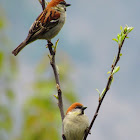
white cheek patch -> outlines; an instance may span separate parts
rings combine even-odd
[[[60,20],[58,19],[56,20],[52,20],[49,22],[54,23]]]
[[[76,115],[76,116],[81,114],[81,110],[79,109],[75,109],[72,111],[68,112],[68,115]]]

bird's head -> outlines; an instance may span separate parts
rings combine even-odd
[[[88,107],[84,107],[81,103],[73,103],[67,110],[66,115],[71,115],[69,114],[78,115],[83,115],[84,114],[84,110]]]
[[[72,4],[68,4],[63,0],[51,0],[51,2],[46,6],[48,7],[52,7],[57,10],[60,11],[66,11],[66,7],[70,6]]]

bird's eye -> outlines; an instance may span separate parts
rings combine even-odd
[[[76,106],[75,109],[81,109],[83,107],[81,106]]]
[[[66,5],[66,2],[64,1],[62,1],[58,4]]]

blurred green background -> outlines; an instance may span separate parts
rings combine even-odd
[[[16,111],[16,104],[17,100],[15,88],[19,85],[14,81],[18,80],[20,74],[19,69],[20,62],[17,61],[17,58],[8,53],[9,51],[9,47],[12,47],[14,43],[4,32],[5,28],[7,28],[8,20],[5,14],[4,9],[0,8],[0,45],[7,49],[1,49],[0,52],[0,93],[0,140],[52,140],[50,139],[56,140],[61,139],[61,120],[59,110],[57,106],[57,101],[53,95],[57,94],[55,81],[54,79],[53,72],[49,69],[50,65],[49,60],[47,53],[41,58],[40,62],[35,64],[34,75],[33,73],[34,79],[28,86],[33,90],[26,90],[27,94],[31,96],[22,100],[22,104],[20,108],[20,113]],[[73,88],[73,84],[69,82],[70,80],[67,74],[71,71],[70,69],[71,63],[70,65],[69,60],[66,55],[65,60],[62,59],[61,54],[58,54],[57,62],[60,67],[59,71],[60,73],[60,78],[63,90],[64,101],[70,104],[76,100],[76,96]],[[21,120],[17,122],[20,123],[18,130],[16,125],[17,119]],[[19,89],[19,94],[23,94],[22,93],[23,88]],[[22,87],[28,88],[24,84]],[[28,75],[24,75],[25,76],[28,80]],[[18,133],[14,133],[14,131],[18,131]],[[48,75],[49,71],[52,74]],[[65,82],[65,88],[63,85]],[[46,50],[47,52],[47,47]]]
[[[120,70],[114,77],[114,81],[109,92],[104,101],[95,124],[92,129],[88,140],[126,140],[139,139],[140,121],[139,123],[140,113],[140,93],[139,95],[140,87],[140,54],[140,27],[139,29],[140,21],[139,15],[140,11],[140,0],[99,0],[90,0],[86,1],[82,0],[78,1],[67,0],[67,3],[72,3],[71,7],[67,7],[67,19],[65,24],[59,35],[52,40],[54,43],[59,38],[60,40],[58,46],[56,58],[56,62],[59,68],[62,90],[63,90],[65,111],[70,104],[76,101],[80,102],[87,106],[86,113],[91,121],[98,102],[98,94],[95,89],[102,91],[106,84],[108,76],[107,73],[110,69],[114,57],[117,51],[117,44],[111,38],[115,38],[120,31],[120,25],[124,26],[127,24],[134,27],[134,29],[124,44],[122,51],[122,56],[119,62]],[[34,42],[25,47],[19,55],[15,57],[11,53],[25,38],[31,25],[42,10],[38,0],[0,0],[0,140],[51,140],[60,139],[61,135],[61,123],[60,114],[57,105],[57,101],[53,96],[57,93],[52,69],[49,63],[48,54],[49,53],[45,46],[47,42],[42,40]]]

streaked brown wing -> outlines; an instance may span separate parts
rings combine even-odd
[[[38,35],[48,31],[49,30],[58,24],[60,15],[60,13],[52,9],[51,11],[49,10],[45,10],[40,14],[36,20],[32,25],[30,28],[28,36],[29,38],[33,37],[33,35],[37,36]]]

